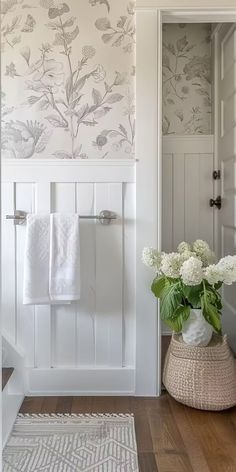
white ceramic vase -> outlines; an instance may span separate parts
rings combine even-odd
[[[187,344],[193,346],[200,346],[204,347],[208,345],[212,337],[213,331],[212,327],[205,319],[202,313],[202,309],[191,309],[189,317],[183,324],[182,329],[182,333],[183,341]]]

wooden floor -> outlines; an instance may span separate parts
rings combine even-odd
[[[236,472],[236,408],[221,413],[204,412],[188,408],[176,402],[165,393],[159,399],[124,397],[29,397],[25,399],[21,408],[21,413],[102,413],[106,412],[115,413],[134,413],[135,417],[136,434],[139,457],[140,472]]]

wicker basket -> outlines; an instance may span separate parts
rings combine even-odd
[[[178,401],[191,407],[204,410],[224,410],[236,405],[236,361],[233,356],[228,345],[226,336],[222,337],[213,334],[211,342],[207,347],[193,347],[184,343],[180,335],[173,334],[171,342],[166,356],[163,377],[163,382],[170,395]]]

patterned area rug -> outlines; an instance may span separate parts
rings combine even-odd
[[[3,472],[86,472],[138,472],[137,453],[133,415],[102,415],[42,415],[18,415],[18,416],[7,444],[3,452]]]

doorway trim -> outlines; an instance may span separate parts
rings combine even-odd
[[[136,262],[136,372],[136,395],[146,395],[159,396],[161,392],[161,332],[159,307],[150,291],[150,284],[152,276],[140,261],[143,246],[153,246],[161,250],[162,244],[161,237],[162,223],[162,184],[161,180],[162,170],[162,22],[178,22],[195,23],[212,22],[236,22],[236,15],[235,0],[226,0],[226,4],[222,10],[222,0],[199,0],[197,9],[195,0],[136,0],[136,8],[137,41],[136,50],[136,107],[137,127],[136,150],[137,159],[136,170]]]

